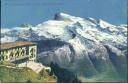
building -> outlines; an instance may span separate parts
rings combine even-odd
[[[23,41],[16,41],[18,42],[3,43],[0,44],[0,61],[6,61],[18,64],[21,63],[28,61],[35,61],[36,60],[37,48],[37,44],[35,43]]]

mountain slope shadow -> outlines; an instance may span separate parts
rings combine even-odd
[[[56,75],[58,79],[58,83],[81,83],[80,80],[78,80],[77,76],[72,72],[66,69],[62,68],[59,67],[58,64],[55,63],[54,65],[53,61],[50,65],[51,69],[51,75],[54,74],[55,74],[55,77]]]
[[[125,80],[127,80],[127,56],[119,55],[121,56],[118,55],[114,52],[113,52],[109,46],[105,45],[106,48],[109,54],[110,59],[114,66],[118,72],[120,77]]]
[[[37,44],[38,49],[38,53],[40,53],[46,51],[50,51],[56,49],[65,45],[69,45],[71,51],[74,52],[75,52],[72,46],[73,45],[71,45],[68,43],[64,41],[62,41],[58,39],[43,39],[40,41],[35,41]]]

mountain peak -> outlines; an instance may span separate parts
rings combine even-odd
[[[54,20],[62,20],[70,17],[71,16],[67,14],[62,12],[58,12],[60,13],[56,13],[54,17]]]
[[[109,27],[113,27],[115,26],[101,19],[99,19],[99,25],[104,28]]]

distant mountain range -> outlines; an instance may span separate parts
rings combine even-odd
[[[112,82],[112,81],[117,82],[122,82],[126,81],[127,69],[127,39],[127,25],[123,24],[118,26],[111,24],[101,19],[95,20],[97,19],[91,18],[82,18],[73,16],[63,13],[56,13],[53,20],[49,20],[35,26],[29,25],[25,25],[21,27],[15,27],[11,29],[7,28],[2,28],[1,31],[1,41],[4,42],[10,42],[22,40],[31,41],[37,42],[38,44],[38,57],[37,55],[39,61],[46,65],[48,65],[52,62],[57,63],[60,67],[65,68],[72,71],[76,74],[77,74],[79,79],[83,81],[97,81],[97,82],[101,81]]]

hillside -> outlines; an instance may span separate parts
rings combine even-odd
[[[16,82],[32,83],[34,82],[35,83],[36,82],[45,83],[43,82],[47,83],[51,82],[55,82],[58,80],[54,77],[49,75],[48,72],[47,72],[44,70],[38,74],[31,70],[32,69],[27,68],[23,67],[25,68],[19,68],[14,65],[14,64],[6,62],[0,62],[0,82],[4,83],[5,82],[10,82],[8,83],[13,82],[15,83]]]

